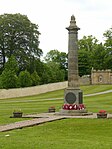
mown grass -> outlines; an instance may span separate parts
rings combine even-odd
[[[82,91],[83,89],[84,94],[89,94],[94,93],[101,92],[109,90],[112,90],[112,85],[88,85],[86,86],[81,86]]]
[[[64,90],[59,90],[57,91],[51,92],[34,96],[25,97],[9,99],[0,99],[0,124],[4,124],[13,122],[21,120],[24,120],[22,119],[13,119],[9,118],[14,110],[20,109],[22,110],[24,114],[36,113],[47,112],[49,107],[51,106],[55,106],[58,112],[62,105],[63,104]],[[88,110],[94,112],[96,112],[100,109],[105,109],[110,112],[112,112],[112,106],[111,108],[112,102],[112,98],[111,100],[112,94],[112,93],[107,94],[101,95],[89,97],[84,97],[84,102],[87,107]],[[88,94],[98,92],[104,91],[112,89],[112,85],[91,85],[87,86],[81,86],[82,91],[83,89],[84,94]],[[49,99],[53,99],[54,100],[49,100]],[[59,98],[61,99],[56,99]]]
[[[5,132],[0,133],[0,149],[55,149],[74,149],[72,148],[81,149],[111,149],[112,144],[111,140],[112,132],[112,120],[110,119],[64,119],[66,120],[62,120],[43,124],[38,126],[21,129]],[[60,90],[61,91],[57,91],[39,95],[35,96],[18,98],[12,99],[1,99],[0,102],[0,125],[17,121],[24,120],[22,119],[17,119],[9,118],[12,113],[14,109],[19,109],[19,108],[26,114],[36,113],[47,112],[49,106],[55,106],[57,110],[58,111],[61,107],[63,103],[63,99],[64,91]],[[108,112],[112,113],[112,92],[107,94],[100,95],[88,97],[84,97],[84,103],[89,111],[93,112],[97,112],[101,109],[103,109],[107,111]],[[112,85],[100,85],[98,86],[82,86],[81,89],[83,89],[85,95],[86,94],[93,93],[112,89]],[[6,136],[8,133],[9,137]],[[54,100],[49,100],[49,99],[53,99]],[[61,98],[59,99],[56,98]]]
[[[83,119],[64,119],[66,120],[61,120],[53,122],[43,124],[38,126],[21,129],[11,131],[2,133],[0,133],[0,149],[74,149],[72,148],[81,149],[111,149],[112,143],[111,139],[112,133],[112,120],[110,119]]]

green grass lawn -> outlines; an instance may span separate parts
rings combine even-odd
[[[8,132],[0,133],[0,149],[76,149],[111,149],[112,147],[112,138],[111,140],[112,134],[112,120],[110,119],[63,119],[65,120],[61,120],[53,122],[46,123],[38,126],[30,127],[27,128],[10,131]]]
[[[112,119],[63,119],[65,120],[61,120],[47,123],[37,126],[14,130],[13,131],[3,132],[0,133],[0,149],[74,149],[111,149],[112,147],[112,143],[111,139],[112,133]],[[8,118],[11,116],[14,109],[20,109],[26,114],[46,112],[50,106],[55,106],[57,111],[60,109],[63,103],[63,97],[64,93],[63,89],[58,91],[52,92],[35,96],[26,97],[10,99],[1,99],[0,102],[0,125],[23,120],[25,119],[20,119]],[[84,97],[84,103],[89,111],[93,112],[97,112],[102,109],[106,110],[107,112],[112,113],[112,93],[108,93],[108,94],[99,95],[90,97]],[[81,88],[84,92],[84,94],[88,94],[112,89],[112,85],[94,85],[92,86],[81,86]],[[4,136],[8,134],[10,136]],[[49,100],[49,99],[53,99],[54,100]],[[61,99],[56,99],[59,98]]]

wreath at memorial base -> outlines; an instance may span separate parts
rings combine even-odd
[[[65,104],[61,107],[65,110],[80,110],[85,109],[85,108],[84,104]]]

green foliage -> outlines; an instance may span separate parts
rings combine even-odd
[[[32,85],[32,82],[30,74],[26,69],[25,71],[21,71],[19,75],[19,82],[21,87],[27,87]]]
[[[67,54],[65,52],[61,52],[57,50],[52,50],[48,52],[45,57],[45,61],[48,62],[54,62],[59,64],[61,69],[65,69],[66,71],[67,67]]]
[[[64,81],[65,75],[64,70],[60,69],[60,67],[58,63],[53,62],[50,62],[46,64],[45,62],[44,67],[43,73],[41,77],[42,84],[44,84],[58,82]]]
[[[18,82],[19,84],[18,79],[18,78],[16,74],[17,74],[18,70],[18,65],[16,60],[14,56],[11,56],[5,64],[4,70],[1,75],[1,87],[4,88],[8,88],[6,89],[10,88],[14,88],[18,87]]]
[[[48,52],[45,57],[45,61],[48,63],[49,63],[53,62],[55,66],[55,63],[57,65],[58,63],[60,70],[64,70],[60,73],[62,74],[63,72],[65,74],[65,78],[63,79],[67,80],[67,72],[68,74],[67,70],[68,66],[67,61],[68,60],[67,55],[65,52],[61,52],[57,50],[52,50]]]
[[[0,89],[2,89],[3,88],[2,83],[2,76],[0,74]]]
[[[90,56],[88,51],[84,50],[79,50],[78,53],[78,58],[79,72],[79,76],[81,76],[86,75],[91,73],[91,64],[90,66],[91,61]]]
[[[104,35],[105,41],[105,45],[108,50],[112,51],[112,28],[111,28],[106,31],[105,32],[103,35]]]
[[[9,70],[5,70],[2,72],[1,79],[2,88],[6,88],[6,89],[10,88],[14,88],[18,87],[18,77],[17,76],[13,71]]]
[[[92,52],[93,51],[94,51],[96,44],[97,46],[98,40],[96,38],[91,35],[89,36],[83,36],[83,38],[78,41],[78,43],[79,49]]]
[[[79,42],[79,72],[80,76],[87,74],[90,74],[91,72],[92,66],[93,68],[98,70],[98,69],[102,70],[103,69],[112,69],[112,64],[111,66],[112,62],[112,28],[108,30],[104,33],[104,37],[106,38],[104,45],[103,43],[98,43],[98,41],[95,37],[91,36],[93,35],[89,36],[86,37],[85,35],[81,40],[79,40],[78,44]]]
[[[39,85],[40,81],[40,77],[38,75],[36,71],[34,71],[31,75],[32,85],[34,86]]]
[[[92,54],[93,64],[94,65],[92,65],[94,69],[99,70],[97,69],[101,70],[104,69],[108,69],[107,63],[106,60],[107,62],[106,55],[107,52],[103,44],[101,43],[97,45]]]
[[[93,60],[94,60],[93,55],[94,50],[95,50],[98,43],[98,40],[94,37],[91,35],[89,36],[85,36],[80,40],[79,40],[78,44],[79,48],[78,53],[79,69],[79,74],[80,76],[87,75],[91,73],[91,69],[92,69],[94,63]]]
[[[12,72],[17,74],[19,69],[17,61],[13,55],[12,55],[5,64],[5,71],[6,69],[11,71],[12,71]]]
[[[104,45],[106,50],[105,60],[106,66],[107,68],[112,70],[112,28],[110,28],[110,29],[106,31],[103,35],[104,35],[105,41]]]
[[[40,57],[42,54],[42,50],[38,48],[39,44],[39,36],[38,25],[31,23],[31,22],[27,17],[27,16],[19,14],[3,14],[5,15],[0,15],[0,65],[1,63],[0,68],[4,67],[4,65],[6,61],[7,58],[10,58],[11,55],[14,55],[19,63],[18,62],[20,71],[21,70],[25,70],[31,59],[34,57],[35,59]]]

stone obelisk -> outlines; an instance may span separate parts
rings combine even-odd
[[[79,83],[78,66],[78,30],[81,30],[79,29],[81,28],[77,27],[74,15],[71,16],[70,26],[66,28],[68,31],[69,38],[68,41],[68,87],[65,91],[65,103],[72,104],[82,104],[83,102],[83,98],[82,94],[83,94],[81,90],[79,88]]]
[[[83,93],[80,89],[79,87],[79,83],[78,66],[78,31],[81,28],[77,27],[76,22],[74,15],[72,15],[71,18],[70,22],[70,26],[66,28],[68,31],[68,63],[68,86],[65,90],[64,97],[64,103],[63,107],[60,111],[60,114],[71,115],[81,115],[83,113],[87,112],[85,108],[84,109],[83,100]]]
[[[68,47],[68,88],[71,89],[79,89],[78,74],[78,42],[77,44],[78,40],[78,30],[81,28],[78,28],[76,24],[75,17],[72,15],[71,17],[70,26],[66,28],[68,31],[69,36]]]

